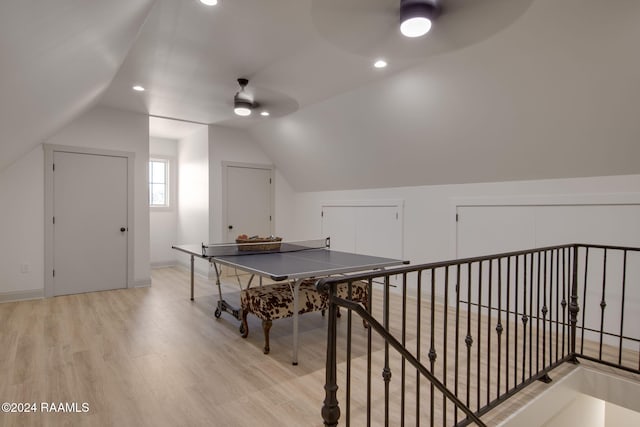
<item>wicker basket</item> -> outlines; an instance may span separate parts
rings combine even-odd
[[[272,251],[279,250],[281,246],[282,237],[268,237],[266,238],[256,237],[253,238],[241,239],[237,238],[236,241],[239,251]]]

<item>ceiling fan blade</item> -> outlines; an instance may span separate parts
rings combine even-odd
[[[429,56],[458,49],[479,42],[504,29],[522,15],[529,7],[534,0],[442,0],[438,2],[442,14],[433,21],[433,26],[429,34],[419,38],[409,39],[401,35],[399,28],[399,0],[312,0],[312,20],[318,32],[324,39],[338,48],[351,53],[371,58],[383,54],[387,59],[418,58],[425,58]]]

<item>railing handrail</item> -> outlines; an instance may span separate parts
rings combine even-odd
[[[622,283],[622,302],[624,297],[627,257],[628,253],[640,253],[640,247],[597,244],[571,243],[446,261],[409,265],[380,270],[323,278],[316,282],[317,291],[328,293],[329,311],[327,343],[326,396],[323,413],[326,426],[337,426],[340,410],[336,397],[336,319],[338,307],[343,307],[360,316],[385,342],[385,367],[383,371],[386,405],[388,405],[388,383],[391,377],[388,364],[388,346],[393,347],[402,358],[403,379],[405,361],[415,368],[419,376],[427,379],[431,386],[431,414],[433,414],[433,393],[434,387],[468,417],[456,425],[466,425],[471,422],[484,425],[479,418],[502,401],[535,380],[551,381],[547,373],[560,364],[568,361],[577,363],[579,357],[640,374],[640,367],[625,367],[621,362],[623,355],[623,340],[640,341],[623,334],[624,315],[620,321],[620,333],[604,328],[605,309],[609,301],[605,299],[608,251],[623,252]],[[457,302],[455,308],[455,339],[457,344],[459,327],[458,323],[459,303],[477,305],[477,335],[480,339],[481,310],[488,314],[497,313],[496,326],[498,353],[500,353],[502,326],[501,313],[506,313],[506,352],[509,359],[509,314],[523,331],[521,380],[518,371],[518,325],[514,323],[513,349],[516,360],[513,371],[514,381],[510,388],[508,378],[510,366],[505,365],[505,387],[501,392],[500,369],[500,355],[498,359],[497,397],[490,401],[489,384],[490,363],[486,361],[486,405],[481,407],[480,388],[480,353],[477,353],[477,408],[469,402],[469,361],[467,360],[466,404],[458,398],[458,345],[455,349],[455,393],[448,389],[446,377],[443,383],[435,376],[434,365],[436,357],[433,338],[434,331],[433,302],[436,292],[436,276],[445,280],[437,286],[444,285],[444,303],[447,307],[448,286],[455,285]],[[416,356],[404,345],[404,322],[401,342],[389,330],[389,306],[386,302],[383,311],[384,325],[374,318],[369,304],[366,308],[355,302],[338,296],[338,284],[348,284],[349,296],[352,282],[367,282],[370,293],[374,279],[384,279],[385,291],[384,301],[388,301],[390,280],[393,275],[403,284],[401,290],[403,317],[407,295],[407,278],[417,277],[418,322],[420,318],[421,277],[425,272],[431,276],[431,348],[429,352],[431,369],[420,363],[420,355]],[[596,253],[602,253],[602,265],[599,279],[603,285],[598,298],[600,330],[587,327],[583,310],[581,322],[577,315],[581,310],[579,301],[585,305],[587,298],[587,267],[590,249],[597,249]],[[576,348],[577,328],[580,321],[583,341],[585,329],[600,335],[599,357],[593,357]],[[602,359],[603,336],[619,337],[618,364]],[[467,313],[465,346],[468,359],[473,341],[470,329],[471,315]],[[472,266],[478,289],[475,303],[471,298]],[[483,306],[481,288],[488,276],[488,302]],[[462,282],[467,286],[467,302],[460,298],[459,288]],[[527,354],[527,321],[529,325],[528,378],[525,378]],[[492,303],[491,286],[497,286],[497,303]],[[500,293],[503,276],[507,294],[504,301]],[[490,323],[483,323],[487,328],[487,344],[491,343]],[[509,288],[514,290],[513,308],[509,308],[510,301]],[[555,363],[553,353],[553,327],[555,323]],[[447,341],[446,322],[447,312],[445,307],[444,341]],[[496,268],[496,281],[493,285],[492,267]],[[519,316],[518,301],[522,301],[522,316]],[[483,275],[484,264],[488,262],[488,274]],[[535,342],[532,342],[532,328],[536,329]],[[542,330],[542,351],[538,348]],[[461,268],[466,266],[465,276],[461,276]],[[518,299],[520,285],[522,290],[522,300]],[[350,340],[346,353],[350,355]],[[347,363],[347,378],[351,367]],[[347,379],[347,395],[350,388]],[[527,309],[527,289],[529,296]],[[369,353],[371,348],[369,333]],[[563,347],[559,353],[559,343]],[[404,409],[404,396],[401,404]]]
[[[386,341],[397,351],[417,370],[469,417],[470,421],[474,422],[480,426],[486,426],[480,419],[441,382],[422,364],[391,334],[373,317],[361,306],[351,301],[340,298],[336,296],[331,300],[337,305],[348,309],[355,312]]]
[[[640,252],[640,248],[621,246],[596,244],[572,243],[562,245],[548,246],[525,250],[504,252],[503,253],[473,257],[436,262],[419,264],[409,264],[404,266],[388,268],[382,271],[379,270],[353,274],[348,274],[341,276],[333,276],[320,279],[317,283],[317,289],[322,292],[328,291],[328,287],[334,284],[345,283],[351,281],[366,280],[371,277],[380,277],[406,273],[411,273],[417,270],[425,270],[436,269],[458,265],[474,263],[536,253],[553,250],[580,247],[629,251],[636,252]]]

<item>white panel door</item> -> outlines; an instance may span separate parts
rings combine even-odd
[[[330,237],[330,241],[331,249],[347,252],[356,252],[356,207],[350,206],[333,206],[331,207],[324,207],[322,211],[322,237]]]
[[[356,221],[357,227],[356,252],[361,254],[385,257],[399,259],[403,259],[402,236],[402,223],[399,210],[396,206],[376,206],[374,207],[363,207],[357,208],[357,214]]]
[[[101,155],[60,152],[55,152],[53,157],[55,167],[53,175],[53,210],[54,216],[53,235],[54,295],[62,295],[123,288],[127,288],[127,158]]]
[[[324,237],[331,237],[331,249],[368,255],[403,259],[402,234],[402,215],[398,206],[336,205],[322,207],[322,232]]]
[[[640,246],[640,205],[611,205],[603,204],[596,205],[539,206],[536,210],[536,245],[541,246],[547,246],[571,243],[583,243],[628,246],[636,247]]]
[[[530,249],[535,247],[535,229],[534,214],[531,207],[523,206],[458,206],[457,211],[457,258],[464,258],[487,255],[505,252]]]
[[[233,242],[238,235],[243,234],[250,236],[256,235],[263,236],[269,236],[272,232],[271,205],[272,201],[271,192],[271,170],[261,168],[226,166],[226,204],[227,242]]]
[[[585,243],[611,245],[636,246],[640,245],[640,205],[622,205],[594,204],[592,205],[533,205],[511,206],[461,206],[457,208],[458,217],[457,228],[457,258],[494,254],[502,252],[573,243]]]

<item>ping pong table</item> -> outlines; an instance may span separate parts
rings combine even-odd
[[[174,245],[172,248],[190,255],[190,272],[191,300],[194,300],[194,257],[208,260],[214,267],[219,298],[215,312],[216,319],[220,317],[223,312],[227,312],[237,319],[241,321],[242,311],[233,307],[223,299],[221,290],[219,265],[225,265],[251,274],[247,287],[251,286],[253,277],[268,278],[274,281],[289,280],[293,294],[293,347],[292,364],[298,365],[298,295],[300,283],[305,279],[318,278],[334,275],[382,269],[406,263],[402,260],[338,251],[330,249],[330,238],[298,242],[282,242],[276,250],[254,251],[240,244]]]

